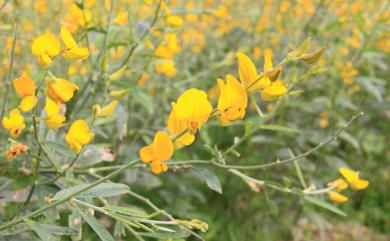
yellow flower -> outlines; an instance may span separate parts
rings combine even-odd
[[[60,42],[56,37],[55,35],[48,31],[43,34],[39,36],[33,41],[32,48],[32,52],[38,59],[38,63],[42,64],[43,66],[47,67],[51,64],[52,58],[60,53]]]
[[[63,56],[68,59],[71,60],[85,59],[89,56],[89,52],[88,48],[79,48],[77,44],[73,38],[71,34],[67,28],[62,27],[61,30],[61,38],[66,48],[67,49],[63,52]]]
[[[172,154],[173,156],[174,149],[172,141],[166,133],[162,131],[158,131],[155,135],[153,143],[140,149],[139,153],[140,157],[143,162],[150,163],[152,172],[158,174],[162,172],[166,172],[168,170],[168,166],[163,162],[171,158]]]
[[[156,73],[163,74],[167,76],[168,77],[174,77],[177,73],[177,69],[176,71],[175,65],[173,61],[163,61],[163,62],[156,64],[155,69]]]
[[[10,116],[8,117],[3,117],[2,122],[3,127],[8,130],[9,130],[12,137],[17,137],[21,134],[22,130],[26,127],[25,125],[23,116],[20,113],[18,109],[13,109],[12,111],[11,109]]]
[[[113,100],[112,102],[102,108],[98,105],[96,105],[93,107],[93,111],[95,115],[95,116],[100,117],[106,117],[111,115],[114,111],[118,103],[118,101],[117,100]]]
[[[260,75],[258,74],[255,66],[248,56],[242,53],[237,53],[238,63],[238,68],[240,80],[244,85],[250,93],[259,90],[263,100],[272,100],[277,98],[287,93],[288,89],[282,81],[277,78],[280,72],[280,68],[274,69],[272,65],[272,52],[268,50],[269,51],[265,51],[264,64],[264,72]],[[276,76],[271,76],[273,74]]]
[[[77,85],[70,82],[70,81],[60,78],[55,78],[47,78],[47,93],[49,97],[53,100],[57,102],[62,103],[69,101],[73,96],[75,91],[79,89]]]
[[[206,92],[193,88],[187,90],[181,94],[176,103],[174,102],[172,103],[172,107],[176,117],[180,120],[188,123],[187,127],[191,133],[196,133],[198,129],[200,129],[203,124],[207,121],[212,111],[212,107],[207,98]]]
[[[182,17],[175,15],[171,15],[166,18],[167,23],[172,26],[177,27],[181,26],[183,23],[184,22]]]
[[[192,88],[183,93],[178,99],[177,102],[172,102],[172,110],[168,118],[167,126],[170,133],[173,137],[177,137],[177,140],[175,142],[175,146],[180,147],[184,146],[189,145],[195,140],[195,134],[208,119],[212,111],[212,107],[207,98],[207,94],[203,91]]]
[[[338,203],[343,203],[347,201],[348,199],[347,197],[337,192],[331,191],[329,193],[328,191],[328,196],[331,201]]]
[[[87,4],[85,1],[84,5],[84,9],[79,8],[78,4],[72,3],[71,5],[68,13],[64,15],[62,23],[65,26],[73,33],[75,32],[81,27],[88,25],[92,18],[92,15],[90,11],[88,11]],[[88,4],[92,7],[94,5],[92,4]]]
[[[217,108],[218,108],[219,112],[220,121],[224,124],[228,124],[239,119],[242,119],[245,115],[248,100],[247,99],[247,93],[245,89],[235,77],[231,75],[226,75],[226,85],[222,79],[217,79],[220,91],[220,96],[219,96]]]
[[[347,168],[340,168],[339,171],[340,173],[355,190],[360,190],[364,189],[368,187],[369,183],[367,180],[361,179],[359,177],[359,173]]]
[[[66,140],[70,147],[74,152],[79,153],[84,145],[89,143],[92,139],[93,138],[93,134],[90,130],[88,125],[85,120],[80,119],[73,122],[66,136]]]
[[[344,190],[348,188],[348,183],[343,179],[339,178],[332,182],[328,182],[327,185],[329,187],[335,187],[334,191],[335,190],[337,192],[342,192],[340,191]]]
[[[128,12],[126,11],[119,13],[117,17],[113,20],[113,23],[117,25],[123,25],[127,23],[128,21]]]
[[[37,103],[37,98],[35,95],[35,85],[33,81],[28,76],[23,74],[22,76],[14,80],[13,81],[13,85],[16,91],[19,95],[23,97],[22,101],[20,103],[19,107],[22,111],[26,112],[32,109]]]

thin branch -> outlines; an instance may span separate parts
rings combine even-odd
[[[23,220],[33,218],[42,214],[46,211],[50,209],[66,202],[70,200],[74,197],[102,183],[111,179],[116,176],[117,176],[135,165],[141,161],[139,160],[135,160],[131,162],[128,162],[130,163],[124,165],[119,169],[98,180],[71,194],[61,199],[55,201],[26,215],[22,216],[0,225],[0,231],[1,231],[14,226],[18,224],[23,222]]]

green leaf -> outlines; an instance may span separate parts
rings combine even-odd
[[[187,231],[179,231],[175,232],[162,232],[144,233],[138,233],[143,236],[148,237],[159,239],[179,239],[186,238],[189,236],[189,232]]]
[[[103,209],[108,211],[125,215],[142,218],[147,218],[150,216],[146,213],[138,209],[132,208],[110,205],[108,206],[104,206]]]
[[[195,169],[206,182],[207,186],[211,189],[219,193],[222,193],[222,189],[220,181],[216,175],[208,170],[204,168],[197,168]]]
[[[81,215],[83,218],[94,231],[99,237],[102,241],[115,241],[113,237],[112,236],[102,224],[93,216],[79,209],[79,211]]]
[[[43,225],[34,221],[27,219],[25,219],[26,225],[27,223],[30,227],[38,236],[42,241],[59,241],[60,239],[59,237],[52,235],[52,232]]]
[[[130,188],[126,185],[124,184],[114,183],[102,183],[76,196],[79,197],[86,197],[90,198],[97,197],[110,197],[119,195],[130,192]],[[55,195],[53,199],[56,200],[61,199],[70,195],[82,189],[88,185],[90,184],[82,184],[80,185],[75,186],[62,190]]]
[[[0,232],[0,236],[7,235],[13,235],[17,234],[21,232],[24,232],[31,229],[31,228],[28,224],[24,223],[20,223],[20,224],[14,226],[1,231]]]
[[[300,130],[295,128],[292,128],[280,125],[270,124],[266,124],[268,125],[262,125],[261,124],[260,129],[271,130],[284,132],[299,133],[300,133]]]
[[[347,217],[347,214],[338,208],[331,204],[315,197],[309,196],[304,196],[304,198],[305,200],[323,208],[324,208],[336,214]]]

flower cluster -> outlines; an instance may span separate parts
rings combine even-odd
[[[54,76],[50,71],[47,68],[44,76],[46,89],[45,108],[46,114],[45,121],[48,129],[58,129],[64,126],[66,119],[64,113],[65,105],[75,96],[75,92],[80,88],[77,85],[68,80]],[[69,30],[63,27],[61,30],[61,38],[66,48],[61,50],[61,44],[59,39],[52,33],[48,31],[39,36],[33,41],[31,49],[33,54],[37,57],[38,63],[44,67],[49,68],[52,63],[53,58],[61,53],[67,60],[79,60],[86,59],[89,55],[89,50],[86,48],[80,48],[70,33]],[[38,102],[38,91],[33,80],[27,74],[21,74],[23,75],[13,81],[13,85],[16,92],[22,99],[19,105],[19,109],[15,109],[11,110],[9,117],[5,116],[2,121],[3,127],[9,130],[11,137],[18,137],[26,126],[24,119],[19,110],[24,112],[28,112],[35,108]],[[78,153],[81,149],[83,145],[89,143],[93,136],[89,129],[88,125],[85,120],[77,120],[72,124],[66,137],[66,139],[71,149]],[[35,126],[36,116],[34,111],[33,116]],[[10,149],[14,149],[19,146],[15,146]],[[18,153],[12,151],[8,153]],[[42,80],[39,85],[42,84]]]
[[[347,168],[340,168],[339,171],[343,178],[336,179],[336,180],[328,183],[326,184],[330,187],[334,187],[335,188],[328,192],[328,196],[331,201],[338,203],[343,203],[347,201],[348,197],[345,196],[340,192],[346,189],[347,189],[350,185],[353,190],[360,190],[364,189],[368,187],[369,183],[367,180],[361,179],[359,177],[359,173]]]
[[[237,53],[239,80],[232,75],[228,74],[225,81],[221,79],[217,79],[219,90],[219,95],[217,107],[213,108],[208,99],[207,92],[193,88],[189,89],[182,93],[176,101],[171,103],[172,109],[168,117],[167,128],[170,135],[160,130],[156,135],[152,144],[141,149],[140,152],[140,158],[145,162],[151,164],[153,173],[157,174],[168,170],[168,166],[162,162],[170,159],[173,154],[173,147],[180,148],[192,144],[195,140],[195,135],[208,120],[212,116],[216,115],[222,125],[228,125],[245,117],[246,111],[248,104],[248,95],[256,92],[260,93],[262,99],[268,101],[275,100],[288,93],[288,89],[285,83],[279,77],[282,69],[281,64],[273,68],[272,61],[272,52],[266,51],[264,62],[264,70],[259,75],[255,66],[248,56],[243,53]]]

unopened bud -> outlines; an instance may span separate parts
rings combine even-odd
[[[325,48],[323,47],[321,48],[309,53],[302,54],[300,58],[301,59],[308,64],[311,64],[315,62],[320,58],[322,54],[325,50]]]
[[[109,94],[110,96],[119,101],[120,100],[130,91],[130,89],[127,89],[123,90],[111,91]]]
[[[266,71],[265,75],[272,81],[270,82],[273,82],[277,80],[282,70],[282,67],[280,66],[278,67],[276,67],[272,69]]]

